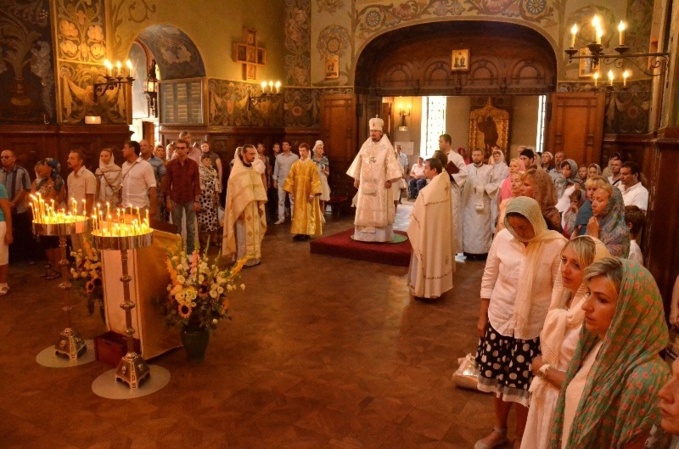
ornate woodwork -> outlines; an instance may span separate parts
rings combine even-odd
[[[455,21],[424,24],[403,28],[381,35],[367,45],[359,57],[356,75],[356,89],[360,92],[369,92],[377,96],[474,95],[498,95],[511,94],[534,95],[554,92],[556,73],[556,61],[553,49],[544,37],[531,29],[516,25],[500,23],[459,22]],[[451,61],[452,51],[458,49],[470,49],[469,71],[451,71]]]

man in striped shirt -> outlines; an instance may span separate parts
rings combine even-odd
[[[22,259],[32,265],[35,260],[35,244],[32,233],[32,216],[27,202],[31,187],[30,175],[26,169],[16,164],[16,156],[12,150],[6,149],[0,153],[2,168],[0,172],[0,183],[5,185],[10,203],[12,214],[12,222],[14,241],[10,248],[10,259],[12,263]]]

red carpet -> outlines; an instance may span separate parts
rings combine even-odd
[[[345,231],[315,240],[310,241],[311,253],[366,261],[405,267],[409,266],[411,251],[411,246],[408,240],[401,243],[374,243],[358,242],[351,239],[354,229],[353,227]],[[395,231],[395,233],[406,235],[406,232]]]

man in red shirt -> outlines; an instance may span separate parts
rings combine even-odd
[[[201,193],[198,163],[187,157],[189,149],[189,142],[180,138],[175,145],[175,154],[178,156],[167,164],[167,173],[163,180],[163,190],[166,197],[166,207],[172,218],[172,222],[181,229],[183,217],[185,218],[186,242],[187,254],[192,254],[195,248],[196,232],[196,212],[200,210],[200,205],[199,201]]]

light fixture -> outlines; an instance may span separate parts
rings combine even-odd
[[[406,112],[404,105],[400,104],[399,103],[398,108],[399,114],[401,118],[401,122],[398,128],[400,132],[401,131],[408,131],[408,127],[406,121],[406,117],[410,117],[411,113],[410,107]]]
[[[93,92],[95,104],[97,102],[97,98],[103,96],[106,91],[119,89],[124,85],[132,85],[134,80],[133,73],[133,67],[131,62],[128,58],[124,69],[120,61],[116,62],[115,67],[115,77],[113,74],[114,70],[114,66],[107,58],[104,62],[106,69],[105,82],[101,83],[95,83]]]
[[[157,107],[158,85],[158,80],[156,76],[156,63],[155,59],[153,59],[149,68],[147,78],[145,83],[143,92],[147,99],[149,114],[150,117],[157,117]]]
[[[281,95],[281,89],[282,85],[280,81],[262,81],[261,85],[261,89],[262,93],[259,95],[249,95],[249,104],[256,105],[262,102],[272,101],[272,100]]]
[[[595,15],[591,22],[594,40],[586,46],[590,54],[578,55],[579,49],[575,48],[576,40],[579,29],[575,23],[571,28],[571,47],[565,50],[570,62],[573,60],[588,59],[594,72],[593,76],[596,88],[600,75],[599,71],[602,64],[611,65],[616,68],[624,70],[621,77],[623,81],[623,88],[627,88],[627,80],[631,75],[631,71],[627,67],[627,63],[631,64],[647,76],[653,77],[664,76],[668,68],[670,52],[638,53],[628,53],[630,49],[625,43],[625,31],[628,25],[622,20],[618,25],[618,44],[614,49],[616,53],[605,53],[602,45],[603,29],[599,16]],[[609,83],[607,88],[614,88],[614,81],[618,77],[612,69],[607,72]],[[642,58],[648,58],[648,64],[638,61]]]

